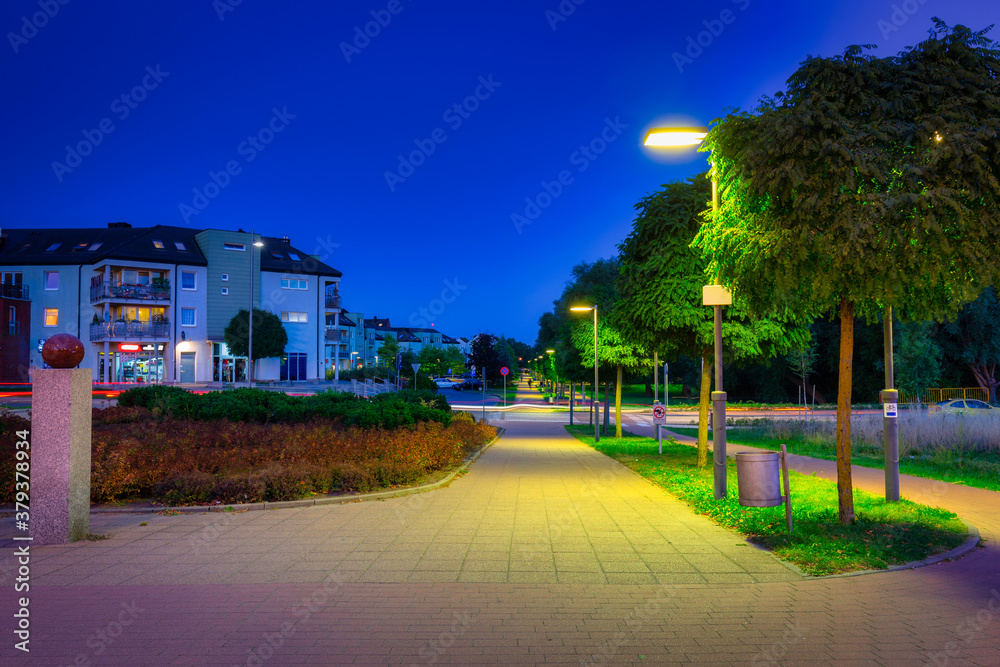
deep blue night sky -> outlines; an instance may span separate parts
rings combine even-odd
[[[559,294],[574,264],[613,255],[630,228],[634,203],[662,183],[692,175],[705,167],[704,153],[663,159],[640,147],[646,129],[674,113],[705,126],[729,107],[751,107],[762,95],[777,92],[805,55],[839,55],[848,44],[873,43],[884,56],[923,39],[933,16],[979,29],[997,21],[996,0],[831,1],[715,0],[695,3],[547,0],[466,3],[413,0],[350,0],[335,3],[210,0],[151,1],[9,0],[0,11],[3,157],[0,163],[0,227],[102,227],[113,221],[229,229],[238,227],[283,236],[344,272],[341,292],[349,309],[389,318],[397,325],[419,325],[420,314],[456,282],[458,297],[430,321],[450,336],[470,336],[483,329],[534,343],[538,318]],[[546,189],[557,194],[530,224],[517,228],[511,218]],[[69,172],[66,146],[85,141],[84,131],[101,142]],[[417,143],[435,148],[411,173],[398,159],[418,149]],[[388,24],[355,47],[355,29],[375,20],[371,12]],[[675,56],[708,29],[701,52],[679,66]],[[224,184],[211,199],[197,200],[194,190],[211,183],[210,171]],[[23,26],[41,7],[53,14],[40,29]],[[610,140],[601,154],[579,152],[581,147]],[[218,176],[234,160],[234,175]],[[452,108],[471,97],[461,115]]]

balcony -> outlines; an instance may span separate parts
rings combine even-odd
[[[325,340],[328,342],[333,342],[338,343],[342,342],[343,338],[342,331],[336,328],[327,327],[325,330]]]
[[[341,298],[338,293],[330,292],[325,293],[325,307],[328,309],[342,309],[342,302]]]
[[[29,289],[28,285],[22,284],[2,284],[0,287],[0,295],[4,298],[10,298],[28,300],[29,298]]]
[[[90,294],[90,300],[91,304],[108,299],[118,300],[159,301],[170,301],[170,284],[145,285],[101,283],[91,287]]]
[[[90,328],[90,342],[115,341],[152,340],[169,340],[170,334],[170,323],[165,321],[149,322],[111,322],[92,324]]]

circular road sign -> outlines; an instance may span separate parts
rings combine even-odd
[[[653,407],[653,413],[654,423],[665,423],[665,407],[661,405],[657,405]]]
[[[506,367],[502,367],[500,370],[501,375],[505,376],[508,375],[509,371],[510,370]]]

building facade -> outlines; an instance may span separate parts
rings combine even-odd
[[[231,355],[224,341],[224,328],[239,311],[252,305],[280,316],[290,337],[283,357],[259,361],[254,376],[260,380],[308,380],[324,377],[329,363],[328,351],[341,352],[341,341],[328,339],[326,320],[340,315],[339,271],[296,249],[287,238],[262,237],[242,231],[202,230],[164,226],[133,228],[126,223],[112,223],[105,229],[5,229],[0,237],[0,269],[3,279],[2,299],[9,322],[0,340],[0,382],[24,381],[22,369],[43,366],[40,353],[43,340],[56,333],[71,333],[85,342],[86,354],[80,366],[93,369],[95,383],[246,382],[249,367],[246,358]]]

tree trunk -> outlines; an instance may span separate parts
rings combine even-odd
[[[606,435],[610,417],[610,405],[609,401],[610,391],[610,382],[606,382],[605,386],[604,409],[604,420],[601,434]]]
[[[622,431],[621,404],[621,387],[623,370],[621,365],[617,367],[616,385],[616,389],[615,393],[616,401],[615,415],[616,421],[616,438],[623,438]]]
[[[854,324],[854,304],[845,297],[841,300],[841,327],[836,439],[839,511],[839,519],[842,524],[847,525],[853,523],[855,517],[854,513],[851,462],[851,443],[850,434]]]
[[[999,383],[995,376],[996,364],[983,364],[981,365],[969,364],[969,367],[980,387],[987,389],[988,393],[988,402],[996,402],[996,388]]]
[[[697,462],[698,467],[705,467],[708,463],[708,420],[714,351],[712,347],[706,346],[703,351],[699,411],[698,445]]]

